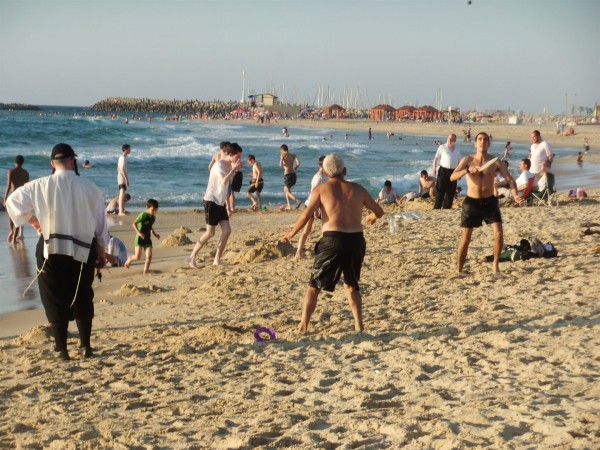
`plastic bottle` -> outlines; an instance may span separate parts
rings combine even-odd
[[[395,234],[395,217],[392,215],[390,215],[389,220],[390,234]]]

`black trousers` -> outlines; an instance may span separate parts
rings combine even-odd
[[[450,209],[456,194],[457,181],[450,181],[450,177],[455,170],[446,168],[440,166],[438,171],[436,183],[436,194],[434,206],[434,209]]]
[[[94,316],[94,309],[93,300],[94,296],[93,285],[97,253],[95,240],[92,244],[87,263],[82,263],[66,255],[51,254],[46,261],[43,255],[44,238],[40,236],[36,249],[36,257],[38,270],[44,267],[42,272],[38,278],[40,296],[49,322],[67,322],[74,319],[91,320]]]

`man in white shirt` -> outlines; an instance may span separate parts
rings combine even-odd
[[[532,174],[537,174],[541,169],[541,164],[547,160],[552,162],[554,157],[552,150],[550,146],[547,142],[542,140],[540,132],[538,130],[534,130],[531,135],[532,142],[533,142],[530,148],[529,158],[531,166],[530,170]]]
[[[517,191],[522,192],[526,189],[530,179],[535,177],[535,174],[530,171],[531,163],[529,159],[522,159],[520,162],[520,166],[521,174],[516,180]],[[533,189],[537,189],[537,183],[534,181]]]
[[[451,176],[461,159],[460,151],[456,146],[456,134],[450,134],[447,139],[447,143],[439,146],[435,157],[433,161],[433,174],[436,174],[436,167],[439,162],[439,169],[437,173],[436,190],[434,209],[451,209],[456,191],[457,182],[449,180]]]
[[[187,261],[190,267],[197,269],[195,260],[197,255],[207,242],[214,236],[217,226],[221,226],[221,236],[216,254],[214,260],[213,265],[219,265],[221,257],[224,252],[228,239],[231,233],[231,228],[229,222],[229,218],[233,212],[228,202],[229,192],[231,181],[235,174],[243,165],[241,159],[241,147],[230,145],[223,148],[225,158],[215,162],[210,170],[210,174],[204,198],[204,205],[206,225],[206,232],[200,237]]]
[[[124,144],[122,147],[122,154],[119,158],[117,168],[117,179],[119,190],[119,198],[118,202],[119,210],[119,215],[126,215],[125,206],[125,201],[126,191],[130,184],[128,179],[127,162],[126,157],[130,154],[131,150],[129,144]]]
[[[51,163],[54,170],[52,175],[31,181],[15,191],[7,200],[7,210],[12,220],[19,226],[29,223],[40,233],[36,254],[37,259],[39,292],[54,339],[56,356],[64,361],[70,359],[67,349],[67,331],[69,321],[75,319],[79,333],[82,356],[86,358],[93,356],[90,342],[94,310],[93,299],[94,295],[93,284],[96,263],[100,268],[106,263],[104,247],[108,241],[108,227],[104,211],[104,204],[101,190],[88,180],[77,175],[76,155],[71,146],[61,143],[52,148]]]
[[[384,183],[384,186],[379,193],[375,201],[379,204],[392,204],[397,202],[401,197],[396,190],[392,188],[392,184],[390,180],[386,180]]]

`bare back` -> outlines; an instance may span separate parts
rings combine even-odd
[[[284,174],[294,173],[295,171],[294,167],[294,163],[297,158],[296,156],[297,155],[287,152],[281,155],[281,164],[284,168]]]
[[[17,189],[17,188],[22,186],[29,181],[29,173],[24,169],[20,167],[16,167],[8,171],[8,180],[13,190]]]
[[[349,182],[339,179],[333,178],[328,181],[318,186],[313,192],[311,196],[311,204],[313,199],[320,203],[321,207],[322,221],[322,231],[363,232],[362,219],[362,209],[364,205],[371,210],[380,208],[364,188],[356,183]]]

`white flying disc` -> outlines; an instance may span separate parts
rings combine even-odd
[[[493,165],[499,159],[496,157],[494,157],[479,168],[479,172],[483,172]]]

